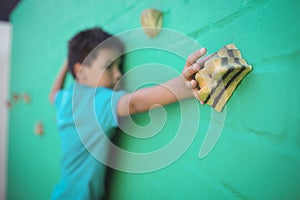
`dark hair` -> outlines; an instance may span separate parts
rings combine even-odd
[[[98,51],[102,48],[110,48],[115,49],[119,51],[121,56],[124,52],[124,45],[119,38],[113,36],[102,29],[98,27],[90,29],[84,30],[76,34],[68,43],[68,69],[72,74],[74,78],[76,77],[75,73],[73,69],[76,63],[85,63],[86,65],[90,65],[92,61],[96,58]]]

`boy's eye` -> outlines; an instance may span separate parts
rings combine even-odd
[[[108,65],[106,69],[108,70],[112,69],[113,65],[113,63],[112,63]]]

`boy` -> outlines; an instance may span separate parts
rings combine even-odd
[[[63,154],[61,177],[60,183],[56,187],[52,195],[52,199],[74,200],[77,199],[101,199],[104,195],[104,184],[105,166],[91,155],[86,146],[83,144],[78,131],[81,124],[89,127],[84,134],[85,140],[90,144],[103,148],[99,142],[102,137],[88,120],[90,116],[84,116],[87,120],[81,123],[75,120],[76,115],[81,115],[86,108],[87,104],[92,103],[94,106],[94,112],[97,117],[98,124],[107,137],[111,137],[114,129],[118,126],[118,118],[133,114],[147,111],[157,104],[162,105],[166,105],[192,96],[197,92],[196,85],[196,81],[192,79],[193,75],[198,71],[200,67],[196,62],[201,56],[205,54],[206,50],[202,49],[191,55],[188,59],[181,76],[168,81],[161,85],[140,89],[131,93],[127,93],[124,91],[118,91],[114,89],[121,76],[120,67],[122,64],[122,55],[125,51],[121,41],[99,28],[95,28],[80,32],[71,39],[68,44],[68,62],[66,62],[55,80],[50,96],[50,101],[55,103],[57,110],[57,120],[59,132],[61,137]],[[64,82],[67,71],[73,74],[74,79],[76,80],[74,84],[63,90]],[[81,98],[74,101],[74,93]]]

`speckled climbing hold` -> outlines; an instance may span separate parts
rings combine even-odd
[[[228,44],[222,48],[217,52],[206,58],[204,62],[200,62],[201,69],[196,73],[195,78],[197,81],[200,88],[198,95],[200,100],[214,108],[216,111],[221,112],[231,96],[236,89],[238,85],[247,74],[249,72],[252,70],[252,66],[247,64],[247,62],[242,58],[241,53],[234,44]]]

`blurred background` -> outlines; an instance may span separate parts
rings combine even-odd
[[[55,76],[66,57],[67,51],[67,42],[74,34],[83,29],[99,26],[111,33],[116,34],[136,28],[141,28],[140,17],[143,10],[153,8],[162,12],[163,18],[162,27],[178,31],[190,37],[213,53],[226,44],[233,43],[239,48],[247,62],[253,66],[253,71],[243,80],[227,105],[226,118],[221,137],[211,153],[201,160],[197,157],[211,118],[211,107],[201,106],[201,120],[190,120],[191,125],[197,123],[199,127],[196,137],[189,148],[176,162],[165,168],[151,173],[133,174],[110,169],[107,188],[109,199],[119,200],[156,199],[300,199],[300,114],[299,96],[300,72],[300,26],[299,17],[300,1],[292,0],[233,0],[229,1],[215,0],[177,0],[173,1],[153,0],[91,0],[83,1],[77,0],[13,1],[1,1],[0,17],[0,85],[1,89],[0,134],[0,200],[45,200],[49,198],[54,186],[59,181],[60,143],[55,122],[55,107],[48,102],[48,95]],[[176,134],[177,125],[180,121],[180,109],[177,103],[165,107],[168,114],[168,120],[157,136],[145,140],[131,137],[126,134],[118,133],[118,144],[125,149],[143,152],[155,149],[167,144]],[[126,59],[125,72],[139,65],[153,60],[164,63],[168,55],[163,52],[149,51],[147,52],[134,52]],[[146,113],[133,116],[134,121],[142,126],[149,124],[149,115]],[[179,72],[185,61],[180,58],[172,58],[168,64]],[[160,35],[155,38],[144,38],[150,42],[159,39]],[[187,100],[184,104],[188,104],[195,100]],[[73,80],[69,76],[68,83]],[[175,41],[175,46],[181,41]]]

